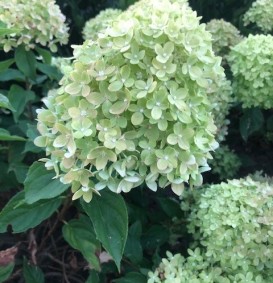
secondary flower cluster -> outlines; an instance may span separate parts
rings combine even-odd
[[[107,28],[122,12],[121,10],[117,9],[108,8],[108,9],[101,11],[96,17],[91,19],[85,23],[85,25],[83,29],[83,38],[87,40],[88,39],[92,40],[96,39],[99,35],[100,31],[101,31]]]
[[[228,58],[234,78],[233,88],[235,96],[243,103],[243,107],[248,107],[257,106],[268,109],[273,107],[273,91],[272,93],[273,85],[273,36],[269,35],[249,35],[249,37],[245,39],[237,45],[233,47]]]
[[[272,0],[256,0],[249,9],[244,16],[243,21],[244,21],[244,25],[247,25],[251,23],[255,23],[264,33],[269,33],[273,31],[273,4]]]
[[[38,44],[49,47],[53,52],[57,51],[56,43],[65,44],[68,42],[68,28],[65,23],[65,17],[61,12],[58,5],[56,5],[55,0],[45,0],[41,1],[37,0],[11,0],[7,1],[0,1],[0,21],[8,28],[12,29],[14,33],[4,36],[0,35],[0,45],[3,45],[6,52],[13,48],[23,44],[28,48],[33,48]]]
[[[241,162],[239,158],[234,152],[230,150],[228,146],[220,146],[213,154],[213,158],[209,163],[212,169],[212,173],[216,174],[219,176],[220,180],[224,180],[234,178],[237,173],[241,165]]]
[[[273,211],[273,186],[264,179],[261,182],[255,181],[250,176],[244,179],[228,181],[228,183],[222,183],[218,185],[213,185],[198,193],[192,195],[184,196],[182,204],[182,209],[190,212],[188,228],[196,240],[193,247],[200,246],[189,251],[189,257],[185,258],[178,254],[174,256],[168,253],[168,259],[163,259],[158,269],[153,273],[149,273],[149,283],[160,282],[168,283],[173,282],[181,283],[188,282],[217,282],[221,283],[242,282],[271,283],[273,279],[273,267],[272,263],[273,243],[273,223],[272,219]],[[196,204],[191,204],[190,209],[188,203],[191,196]]]
[[[230,47],[237,45],[243,38],[240,34],[240,32],[235,26],[228,22],[222,19],[218,20],[214,19],[207,23],[206,29],[212,34],[213,45],[213,49],[215,53],[219,56],[225,57],[229,52],[230,51]]]
[[[46,166],[54,169],[62,182],[72,184],[73,199],[81,197],[90,202],[93,193],[106,188],[118,193],[127,192],[145,182],[151,190],[156,191],[158,186],[163,188],[170,184],[174,193],[181,194],[185,181],[192,185],[200,185],[202,181],[201,173],[209,169],[206,159],[211,158],[210,152],[219,146],[214,137],[216,130],[211,112],[212,106],[209,98],[217,92],[225,79],[220,57],[215,57],[211,45],[211,38],[204,25],[199,23],[199,19],[184,1],[156,0],[142,0],[123,13],[106,29],[101,32],[99,38],[93,41],[87,41],[81,46],[75,47],[74,53],[75,59],[72,65],[73,70],[64,76],[59,89],[50,93],[44,101],[47,108],[38,110],[38,128],[41,134],[35,141],[36,145],[46,148],[47,155]]]

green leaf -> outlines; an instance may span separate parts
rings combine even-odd
[[[8,96],[10,102],[15,111],[13,111],[13,115],[15,122],[18,122],[18,119],[23,112],[24,112],[26,104],[31,101],[35,99],[35,96],[34,92],[25,90],[19,86],[17,85],[12,85],[9,91]]]
[[[11,264],[4,266],[0,266],[0,283],[5,282],[10,276],[11,275],[15,265],[16,264],[12,263]]]
[[[0,107],[8,109],[14,111],[16,111],[12,106],[10,103],[9,99],[4,95],[0,93]]]
[[[250,108],[252,109],[247,109],[243,115],[240,120],[240,132],[242,137],[246,142],[250,136],[255,133],[261,130],[263,126],[264,122],[264,119],[263,114],[259,108]]]
[[[44,275],[41,269],[37,266],[35,266],[28,264],[26,259],[24,259],[23,266],[23,275],[26,283],[44,283],[45,281]]]
[[[29,169],[25,182],[24,181],[25,199],[26,203],[31,204],[43,199],[50,199],[60,195],[69,188],[69,184],[65,184],[61,183],[59,179],[53,179],[55,176],[55,172],[46,169],[43,163],[39,162],[34,162]]]
[[[87,216],[81,216],[80,219],[75,219],[70,221],[64,225],[62,230],[64,238],[69,244],[71,246],[75,249],[80,251],[84,257],[92,266],[94,268],[99,271],[100,269],[100,263],[98,258],[95,253],[100,249],[100,244],[96,237],[92,224],[90,220]]]
[[[36,50],[43,58],[44,63],[49,64],[50,66],[51,62],[52,57],[50,52],[46,49],[38,47],[35,48]]]
[[[89,273],[89,277],[88,277],[86,282],[84,283],[100,283],[100,281],[99,276],[97,272],[93,270],[92,269]]]
[[[13,59],[8,59],[4,61],[1,61],[0,64],[0,73],[5,71],[16,61]]]
[[[20,45],[15,51],[15,61],[18,68],[24,74],[25,74],[28,78],[35,79],[36,73],[36,59],[35,55],[32,50],[26,51],[24,46],[22,45]]]
[[[143,274],[135,272],[132,272],[128,273],[122,278],[117,279],[113,280],[113,282],[118,283],[146,283],[147,281],[147,279]]]
[[[143,252],[142,247],[140,241],[140,237],[142,233],[141,221],[138,221],[131,225],[131,228],[130,226],[128,236],[127,240],[124,253],[125,256],[130,259],[130,261],[134,263],[140,263],[143,257]]]
[[[26,139],[22,137],[16,135],[12,135],[6,130],[2,128],[0,128],[0,140],[3,141],[26,141]]]
[[[127,237],[128,231],[128,215],[126,206],[124,201],[121,195],[114,193],[110,191],[102,191],[100,196],[94,195],[93,199],[90,203],[86,203],[83,201],[80,202],[84,210],[90,218],[93,224],[97,238],[101,241],[103,246],[106,250],[113,258],[119,271],[120,269],[120,263],[124,249]]]
[[[10,200],[3,209],[0,214],[0,233],[6,232],[7,226],[12,224],[13,233],[18,233],[23,232],[40,224],[44,220],[50,217],[58,208],[61,204],[62,200],[57,198],[50,200],[40,201],[30,205],[30,204],[25,203],[24,197],[24,192],[21,191],[12,198]]]
[[[58,81],[62,78],[62,76],[58,70],[55,66],[52,66],[47,64],[37,63],[37,69],[48,76],[52,81],[54,79]]]
[[[153,225],[144,233],[142,239],[143,247],[147,249],[154,249],[162,245],[167,242],[168,242],[169,238],[169,230],[163,226],[159,225]]]
[[[157,200],[159,204],[162,209],[166,214],[168,216],[171,218],[175,217],[179,217],[178,218],[183,216],[183,213],[180,207],[180,203],[177,201],[175,199],[158,197]]]
[[[14,80],[23,81],[25,80],[25,76],[19,71],[15,69],[8,69],[0,73],[0,81],[4,82],[7,81]]]

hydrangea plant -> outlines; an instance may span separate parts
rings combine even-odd
[[[83,34],[83,38],[85,39],[89,39],[93,40],[97,38],[100,32],[109,26],[122,12],[121,10],[117,9],[108,8],[108,9],[101,11],[96,17],[91,19],[86,22],[82,32]]]
[[[90,201],[94,192],[98,192],[106,187],[115,192],[127,192],[145,182],[151,190],[156,191],[158,186],[163,188],[169,185],[175,193],[181,194],[185,182],[191,185],[199,185],[203,182],[201,173],[209,169],[206,159],[211,158],[211,153],[218,145],[215,139],[216,127],[213,122],[212,107],[209,97],[218,91],[225,77],[220,58],[215,56],[212,50],[210,34],[205,30],[205,25],[199,23],[199,19],[185,1],[153,1],[142,0],[123,13],[103,31],[98,39],[86,42],[80,46],[76,46],[74,52],[75,59],[72,65],[72,70],[63,77],[60,89],[52,92],[44,100],[46,108],[38,110],[38,128],[41,134],[35,141],[36,145],[46,148],[48,158],[44,159],[47,169],[54,169],[61,181],[72,185],[73,199],[83,197],[85,201]]]
[[[234,78],[233,89],[234,87],[234,93],[238,100],[242,102],[243,107],[248,107],[257,106],[268,109],[273,107],[273,94],[272,90],[273,86],[273,36],[269,35],[249,35],[249,36],[233,48],[228,58]]]
[[[213,158],[209,163],[212,169],[212,173],[216,174],[219,176],[220,180],[224,180],[234,178],[236,175],[241,165],[241,162],[238,156],[231,150],[230,150],[228,146],[224,145],[218,148],[213,154]]]
[[[61,12],[58,5],[56,5],[55,0],[46,0],[42,1],[36,0],[11,0],[7,1],[0,1],[0,24],[12,30],[12,33],[4,36],[0,34],[0,46],[3,46],[5,52],[7,52],[11,49],[24,43],[27,49],[33,49],[38,44],[49,47],[53,52],[57,51],[56,43],[65,44],[68,42],[68,28],[65,22],[65,17]]]
[[[245,26],[251,24],[249,23],[254,23],[265,33],[269,33],[273,31],[273,4],[272,0],[256,0],[245,14],[243,19],[244,23]]]
[[[235,26],[228,22],[222,19],[218,20],[219,19],[214,19],[207,23],[206,29],[212,34],[213,45],[213,49],[215,53],[219,56],[225,57],[229,52],[230,51],[230,47],[237,45],[243,38],[240,33],[240,32]]]
[[[192,245],[193,249],[188,251],[189,256],[186,258],[179,254],[173,255],[167,252],[167,258],[163,260],[157,269],[149,274],[149,283],[161,282],[168,283],[201,282],[222,283],[247,282],[268,283],[273,281],[273,266],[272,262],[273,244],[273,188],[272,183],[268,183],[266,178],[260,178],[261,182],[255,181],[250,177],[243,179],[230,181],[208,187],[203,190],[195,191],[192,195],[188,191],[184,193],[181,206],[184,211],[189,211],[189,202],[191,207],[188,222],[189,232],[193,234],[195,241]]]
[[[64,57],[52,57],[51,61],[51,65],[54,66],[63,74],[71,72],[72,70],[71,62],[72,58]]]

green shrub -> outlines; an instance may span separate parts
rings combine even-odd
[[[272,0],[256,0],[252,5],[250,9],[246,12],[243,19],[245,27],[251,23],[255,23],[260,29],[262,31],[265,33],[269,33],[273,31],[273,4]]]
[[[11,29],[9,35],[0,35],[0,45],[3,45],[5,52],[24,43],[27,49],[31,48],[32,50],[36,45],[48,46],[53,52],[57,51],[56,43],[66,44],[68,41],[68,28],[65,23],[65,17],[61,12],[59,8],[55,3],[55,0],[46,0],[42,1],[36,0],[12,0],[8,1],[0,1],[0,24],[4,27]]]
[[[263,108],[268,109],[273,107],[273,94],[272,90],[273,86],[273,37],[270,35],[250,35],[237,45],[233,47],[228,58],[234,78],[233,85],[234,93],[238,100],[242,102],[243,107],[248,107],[257,106]]]
[[[165,0],[160,2],[156,1],[141,1],[123,13],[94,41],[87,41],[81,46],[75,47],[74,55],[73,70],[64,76],[59,90],[52,92],[44,101],[47,108],[38,110],[38,128],[41,134],[36,140],[36,145],[45,147],[49,158],[45,160],[47,169],[54,168],[63,183],[72,183],[73,199],[83,196],[86,201],[90,201],[93,193],[106,187],[115,192],[127,192],[145,182],[151,190],[157,190],[157,180],[160,188],[171,184],[173,191],[179,194],[183,191],[184,183],[189,181],[191,185],[200,185],[202,181],[201,172],[208,170],[207,159],[211,157],[210,152],[218,146],[214,138],[216,130],[211,114],[212,106],[209,99],[223,84],[224,74],[219,57],[215,57],[212,51],[210,36],[203,24],[199,25],[199,19],[184,1],[171,1]]]

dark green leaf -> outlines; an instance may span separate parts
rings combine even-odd
[[[248,140],[249,136],[250,136],[256,132],[257,132],[262,129],[264,123],[264,119],[263,114],[259,108],[250,108],[252,109],[247,109],[242,117],[241,116],[240,123],[240,131],[242,138],[246,141]]]
[[[273,116],[271,116],[267,119],[266,123],[266,127],[268,131],[273,132]]]
[[[143,256],[143,252],[142,247],[140,241],[140,237],[142,233],[142,228],[141,223],[142,222],[138,221],[136,222],[130,226],[127,240],[124,253],[125,256],[130,259],[131,262],[136,263],[140,262],[142,260]]]
[[[5,108],[11,110],[16,111],[12,106],[10,103],[9,99],[4,95],[0,93],[0,108]]]
[[[26,177],[29,167],[29,166],[23,163],[17,163],[11,162],[9,168],[9,172],[13,171],[15,174],[17,181],[22,184],[24,181]]]
[[[20,45],[15,51],[15,61],[18,68],[23,74],[29,78],[34,79],[35,79],[36,73],[36,58],[34,53],[30,50],[27,51],[23,45]]]
[[[26,259],[24,259],[23,266],[23,275],[26,283],[44,283],[45,281],[44,275],[41,269],[37,266],[35,266],[28,264]]]
[[[154,249],[162,245],[167,242],[168,242],[169,238],[169,233],[168,229],[163,226],[159,225],[154,225],[148,229],[143,235],[142,239],[143,247],[147,249]]]
[[[0,140],[3,141],[26,141],[26,139],[22,137],[15,135],[11,135],[7,130],[0,128]]]
[[[12,224],[13,232],[18,233],[23,232],[40,224],[44,220],[50,217],[58,208],[61,204],[62,200],[57,198],[50,200],[40,201],[30,205],[30,204],[25,203],[24,197],[24,192],[19,192],[9,201],[3,209],[0,214],[0,233],[6,232],[7,226]]]
[[[92,269],[89,273],[89,276],[86,282],[84,283],[100,283],[100,281],[99,276],[97,272],[93,270]]]
[[[100,244],[96,237],[92,224],[90,220],[87,216],[81,216],[80,219],[75,219],[70,221],[64,225],[62,230],[64,238],[73,248],[80,251],[85,258],[92,266],[94,268],[99,271],[100,269],[100,263],[98,258],[95,253],[100,249]]]
[[[52,57],[50,52],[46,49],[38,47],[36,47],[37,52],[43,57],[43,59],[44,63],[49,64],[51,64],[51,61]]]
[[[15,263],[11,263],[11,264],[4,266],[0,266],[0,283],[5,282],[10,276],[11,275],[15,265],[13,264]]]
[[[38,70],[45,74],[52,80],[54,79],[58,81],[60,80],[62,76],[58,70],[55,66],[47,65],[48,64],[37,63],[37,66]]]
[[[110,191],[102,191],[101,196],[95,195],[90,203],[85,203],[84,201],[80,201],[84,210],[90,218],[93,224],[97,237],[102,243],[103,246],[112,257],[114,259],[119,271],[120,269],[120,263],[124,249],[127,237],[128,231],[128,218],[127,209],[124,201],[121,195],[114,193]]]
[[[182,211],[180,207],[180,203],[174,199],[164,197],[158,197],[157,200],[159,204],[162,209],[166,214],[167,215],[171,218],[175,217],[179,217],[183,215]]]
[[[117,279],[113,280],[113,282],[118,283],[145,283],[147,282],[147,278],[143,275],[141,273],[133,272],[129,272],[131,273],[127,273],[124,277]]]
[[[15,69],[8,69],[6,70],[1,73],[0,74],[0,81],[4,82],[7,81],[14,80],[23,81],[25,80],[25,76],[19,71]]]
[[[50,199],[60,195],[69,188],[69,185],[61,183],[59,179],[53,179],[55,176],[55,174],[52,170],[50,171],[45,168],[44,163],[38,162],[34,162],[29,169],[25,182],[24,181],[25,199],[26,203],[31,204],[43,199]]]
[[[13,112],[13,115],[15,122],[18,122],[18,119],[23,112],[24,112],[26,104],[30,101],[34,100],[35,99],[35,95],[34,92],[25,90],[19,86],[17,85],[12,85],[9,92],[8,97],[10,102],[12,106],[16,111]]]
[[[4,61],[1,61],[0,64],[0,73],[5,71],[16,61],[13,59],[8,59]]]

